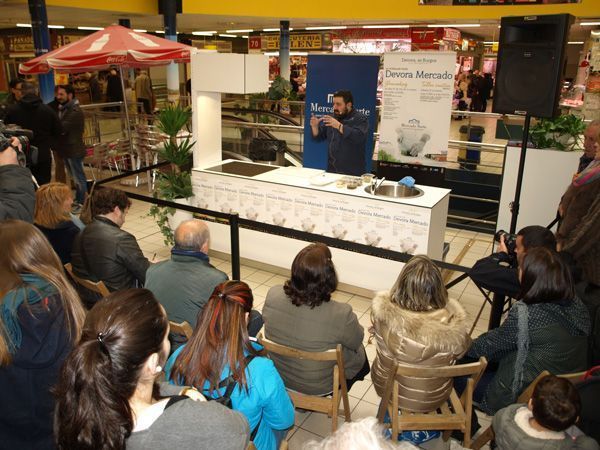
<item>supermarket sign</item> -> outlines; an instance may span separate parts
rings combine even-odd
[[[290,34],[290,50],[321,50],[331,48],[331,41],[329,33],[314,33],[312,34]],[[259,36],[250,36],[249,41],[249,50],[275,51],[280,49],[280,35],[261,35]]]

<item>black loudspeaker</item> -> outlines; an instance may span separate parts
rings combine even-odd
[[[536,117],[549,118],[556,116],[558,109],[558,103],[566,58],[565,48],[570,27],[574,18],[568,14],[515,17],[502,17],[499,48],[492,112],[504,114],[529,114]]]

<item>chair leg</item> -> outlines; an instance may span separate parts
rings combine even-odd
[[[337,430],[338,422],[338,416],[340,399],[339,384],[339,370],[337,366],[334,366],[334,379],[332,399],[331,418],[332,416],[332,432],[335,432]]]
[[[398,383],[394,380],[393,385],[392,396],[393,394],[392,403],[392,410],[390,413],[392,420],[392,438],[393,442],[397,441],[399,437],[399,415],[398,392]]]
[[[490,426],[482,432],[472,443],[470,448],[476,450],[480,449],[487,443],[494,439],[494,432],[492,426]]]

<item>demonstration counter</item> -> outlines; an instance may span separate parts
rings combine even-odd
[[[255,221],[411,254],[426,254],[441,261],[450,190],[420,185],[407,192],[413,196],[400,198],[371,194],[372,184],[362,184],[352,189],[340,186],[343,175],[327,173],[322,170],[293,167],[282,167],[230,160],[218,164],[193,169],[192,176],[194,195],[194,206],[229,213],[236,212],[243,218]],[[340,282],[370,290],[386,289],[393,285],[403,263],[338,249],[331,249]],[[289,270],[295,254],[308,243],[303,241],[241,228],[240,233],[241,257]],[[230,239],[228,226],[211,222],[211,249],[229,253]],[[396,182],[384,182],[376,194],[398,195],[407,193],[397,188]]]

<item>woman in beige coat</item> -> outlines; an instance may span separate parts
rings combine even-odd
[[[373,325],[371,330],[376,340],[377,353],[372,368],[372,378],[377,394],[382,397],[394,361],[412,366],[439,367],[454,364],[467,350],[471,342],[467,329],[466,314],[461,305],[455,300],[449,300],[440,271],[427,256],[420,255],[412,258],[403,268],[391,291],[378,293],[373,300],[371,318]],[[399,376],[399,404],[401,408],[417,412],[428,412],[436,409],[449,397],[453,381],[447,377],[429,378]]]

